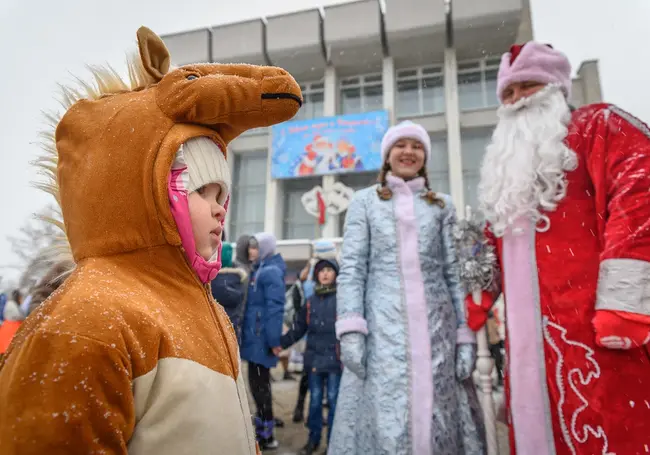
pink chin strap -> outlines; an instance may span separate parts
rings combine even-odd
[[[221,243],[216,253],[210,261],[206,260],[197,252],[192,230],[191,219],[189,211],[188,194],[183,181],[183,172],[187,171],[187,166],[182,167],[172,168],[168,180],[168,191],[171,211],[181,238],[181,242],[187,258],[191,266],[202,283],[206,284],[212,281],[216,277],[222,266],[221,257]],[[229,195],[223,207],[227,210],[230,196]],[[224,221],[220,222],[223,226]]]

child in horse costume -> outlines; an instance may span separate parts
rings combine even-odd
[[[130,86],[111,69],[92,68],[97,85],[83,84],[83,91],[64,89],[66,111],[61,118],[51,117],[55,132],[46,148],[52,153],[39,162],[54,180],[45,186],[56,196],[64,215],[62,224],[76,267],[64,284],[24,323],[5,356],[0,371],[0,454],[88,454],[92,453],[166,455],[222,453],[227,454],[254,454],[258,451],[252,426],[235,334],[223,309],[212,300],[209,284],[220,269],[221,232],[229,195],[230,175],[225,158],[228,143],[247,129],[272,125],[292,118],[302,104],[301,90],[290,74],[279,68],[244,65],[199,64],[170,69],[170,55],[161,39],[143,26],[137,34],[140,57],[129,65]]]

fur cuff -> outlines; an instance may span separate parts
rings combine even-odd
[[[368,335],[367,321],[359,314],[354,313],[346,316],[342,319],[337,320],[335,324],[337,340],[343,335],[350,332],[356,332],[361,333],[364,335]]]
[[[457,339],[456,344],[476,344],[476,336],[474,332],[467,326],[457,328]]]
[[[604,310],[618,312],[633,313],[650,317],[650,262],[636,259],[618,258],[613,258],[601,261],[598,281],[596,310]]]

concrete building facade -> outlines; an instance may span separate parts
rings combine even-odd
[[[306,119],[384,109],[388,111],[392,123],[407,119],[420,123],[429,131],[432,141],[432,159],[429,165],[429,178],[433,189],[451,194],[456,206],[476,205],[476,189],[482,156],[497,118],[496,77],[500,57],[512,44],[533,39],[529,0],[495,0],[491,1],[453,0],[450,8],[444,0],[361,0],[337,5],[170,35],[163,37],[176,65],[207,61],[275,65],[287,69],[302,86],[305,103],[295,118]],[[319,183],[326,191],[338,180],[355,189],[366,187],[376,181],[376,172],[276,180],[271,178],[269,153],[271,141],[270,130],[258,129],[243,134],[229,145],[229,160],[233,175],[232,208],[228,214],[226,230],[230,241],[242,234],[265,230],[276,234],[287,260],[304,260],[308,255],[308,240],[316,236],[315,219],[305,211],[300,202],[301,195]],[[573,83],[573,103],[576,107],[601,100],[601,92],[597,61],[582,62]],[[320,235],[329,239],[342,236],[343,215],[329,217]]]

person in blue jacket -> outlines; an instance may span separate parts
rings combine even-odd
[[[259,233],[249,239],[248,258],[252,264],[251,274],[249,280],[247,300],[242,334],[241,357],[248,362],[248,376],[250,388],[257,410],[255,421],[257,438],[262,450],[278,448],[278,444],[274,436],[274,428],[275,424],[272,405],[270,369],[277,365],[278,359],[273,353],[272,347],[279,346],[281,338],[285,300],[285,279],[286,265],[280,254],[276,253],[276,239],[271,233]]]
[[[6,304],[7,300],[7,297],[5,293],[1,293],[0,296],[0,324],[3,320],[3,316],[4,308]]]
[[[232,324],[236,334],[238,343],[241,345],[241,328],[245,305],[248,277],[246,271],[240,267],[233,267],[233,246],[229,243],[223,243],[222,248],[221,257],[222,267],[217,276],[211,281],[211,290],[214,298],[225,310]]]
[[[323,389],[326,382],[328,405],[328,440],[334,417],[342,368],[338,352],[338,344],[335,327],[336,319],[336,278],[338,271],[338,263],[333,259],[321,259],[314,265],[313,278],[315,283],[314,294],[301,309],[292,328],[280,339],[280,345],[274,348],[274,352],[279,352],[300,340],[303,336],[308,335],[306,349],[304,355],[304,369],[309,372],[309,391],[311,396],[308,417],[309,439],[301,454],[310,455],[316,452],[320,446],[323,423]]]

